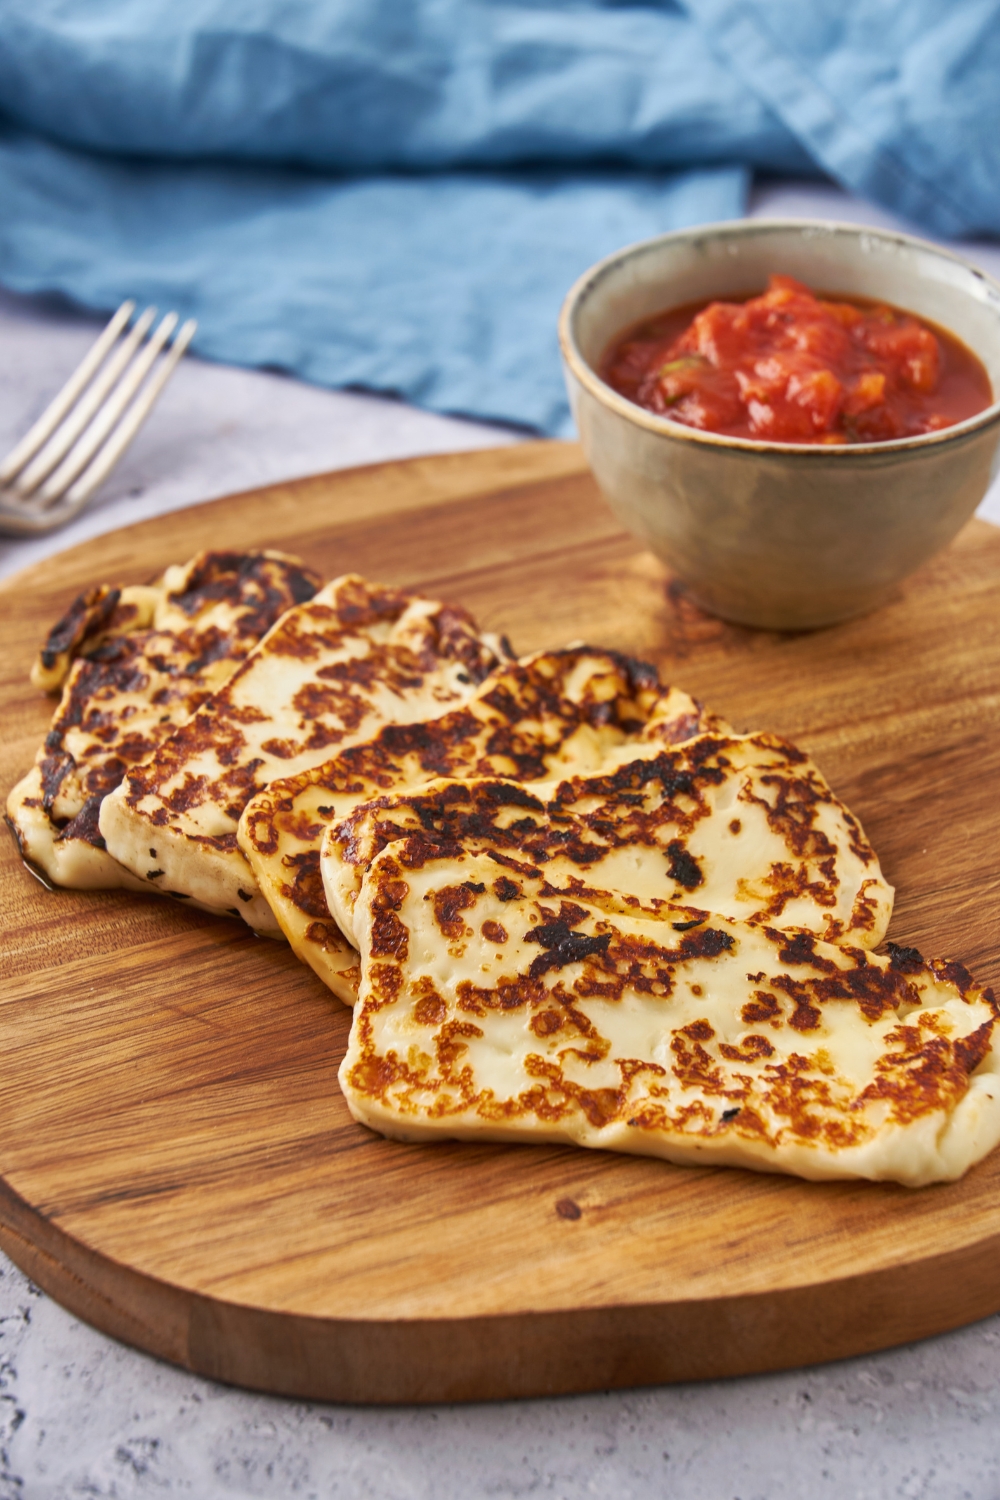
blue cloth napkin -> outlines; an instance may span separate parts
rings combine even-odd
[[[822,169],[853,192],[882,204],[940,235],[1000,234],[1000,4],[995,0],[745,0],[686,0],[688,10],[733,70],[775,112]]]
[[[277,0],[0,0],[0,281],[18,291],[56,290],[91,308],[109,308],[128,295],[199,317],[198,351],[210,358],[279,367],[321,383],[392,391],[424,406],[566,433],[569,421],[554,335],[558,306],[570,284],[593,260],[625,243],[676,227],[739,215],[752,171],[822,172],[942,233],[1000,232],[999,6],[978,0],[812,0],[631,0],[330,0],[321,6]]]

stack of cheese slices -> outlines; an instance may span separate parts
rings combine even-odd
[[[918,1185],[957,1177],[1000,1141],[996,1000],[959,965],[884,943],[894,895],[861,828],[804,753],[771,733],[739,734],[640,662],[582,645],[514,660],[505,641],[482,633],[463,610],[346,575],[324,586],[294,558],[265,553],[204,553],[144,589],[98,588],[77,600],[43,647],[33,679],[62,697],[35,765],[9,795],[7,813],[25,858],[57,885],[153,890],[283,936],[355,1015],[339,1081],[355,1119],[399,1140],[446,1138],[564,1142],[664,1157],[674,1162],[737,1165],[816,1178],[863,1177]]]

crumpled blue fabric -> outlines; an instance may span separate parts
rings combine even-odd
[[[999,6],[982,0],[812,0],[492,0],[244,0],[0,0],[0,282],[19,291],[56,290],[93,309],[112,307],[127,294],[198,317],[197,351],[214,359],[279,367],[321,383],[391,391],[430,408],[520,423],[553,434],[569,430],[554,332],[566,288],[589,263],[625,243],[683,225],[739,215],[752,171],[821,172],[941,233],[1000,232]]]
[[[679,223],[732,216],[744,187],[744,172],[728,168],[669,175],[623,171],[480,173],[451,171],[428,176],[373,176],[331,180],[304,171],[128,161],[73,154],[32,136],[0,131],[0,174],[5,211],[0,221],[0,261],[8,284],[22,292],[53,284],[89,307],[111,307],[125,292],[199,318],[198,352],[215,359],[287,369],[317,383],[396,392],[430,409],[491,417],[553,433],[570,431],[555,343],[555,321],[564,291],[595,257]]]
[[[688,11],[733,70],[776,113],[823,170],[846,187],[943,236],[1000,235],[1000,4],[993,0],[775,0],[686,0]]]

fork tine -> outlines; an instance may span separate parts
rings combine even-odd
[[[8,455],[0,467],[0,485],[6,484],[18,473],[56,429],[102,362],[135,310],[135,301],[127,300],[120,306],[67,382],[25,436]]]
[[[34,491],[63,458],[90,422],[132,358],[156,316],[156,307],[148,307],[136,322],[53,436],[16,479],[13,486],[16,493],[27,496]]]
[[[38,502],[44,506],[49,505],[61,496],[104,444],[151,367],[156,357],[178,323],[178,315],[172,312],[165,316],[150,340],[146,343],[127,369],[117,386],[67,456],[38,492]]]
[[[191,340],[197,328],[197,320],[191,319],[184,323],[163,360],[92,464],[65,496],[66,504],[80,505],[103,480],[115,465],[138,431]]]
[[[106,478],[137,433],[198,328],[195,319],[187,320],[168,346],[167,342],[177,323],[176,313],[164,317],[150,342],[130,366],[117,388],[61,467],[40,492],[23,497],[16,488],[0,488],[0,535],[41,535],[69,522],[83,510],[92,492]],[[118,368],[109,382],[105,368],[98,380],[107,390],[118,379],[156,312],[150,307],[110,361]],[[83,398],[92,405],[92,390]],[[105,339],[104,353],[109,349],[110,339]],[[55,437],[61,440],[64,432],[58,430]],[[129,352],[122,358],[126,344]],[[41,458],[49,458],[44,449]]]

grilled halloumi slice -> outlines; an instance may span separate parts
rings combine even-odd
[[[383,727],[373,738],[295,776],[277,779],[250,801],[240,821],[237,838],[262,891],[297,955],[350,1005],[357,996],[357,955],[330,917],[320,875],[320,844],[324,830],[366,800],[442,776],[501,775],[527,780],[565,776],[599,767],[626,746],[631,759],[725,724],[678,689],[661,687],[655,668],[615,653],[582,646],[537,654],[496,668],[463,706],[431,721]]]
[[[295,559],[279,552],[202,552],[186,564],[169,567],[157,584],[116,589],[104,584],[79,597],[50,633],[31,672],[35,685],[63,693],[36,763],[8,796],[7,813],[24,857],[54,884],[78,888],[151,887],[108,855],[97,824],[102,799],[120,783],[128,767],[144,760],[224,682],[285,610],[312,597],[322,580]]]
[[[978,989],[960,964],[923,961],[913,949],[890,949],[890,956],[714,915],[697,920],[684,908],[636,917],[619,896],[562,894],[552,879],[514,872],[484,854],[439,855],[422,843],[403,861],[399,842],[378,854],[366,873],[356,912],[363,978],[339,1081],[354,1119],[392,1138],[560,1142],[665,1158],[681,1164],[741,1166],[817,1179],[858,1177],[917,1185],[956,1178],[1000,1141],[1000,1064],[993,1044],[998,1010],[992,991]]]
[[[467,698],[499,659],[501,647],[483,637],[464,611],[346,575],[325,586],[311,601],[287,612],[227,682],[141,766],[132,768],[100,809],[100,831],[111,854],[139,878],[210,910],[244,917],[256,930],[278,934],[280,930],[237,843],[236,828],[249,799],[276,777],[297,773],[328,759],[334,751],[369,738],[385,723],[421,720],[444,713]]]
[[[742,736],[708,733],[649,758],[627,762],[609,770],[520,786],[502,779],[437,780],[413,791],[376,797],[327,830],[321,847],[320,869],[329,908],[340,929],[357,943],[353,911],[365,871],[382,848],[400,838],[463,851],[485,851],[520,868],[536,867],[548,877],[621,892],[646,907],[655,902],[681,903],[761,926],[807,929],[827,939],[874,947],[885,937],[894,895],[856,818],[841,804],[809,757],[786,740],[764,733]]]

